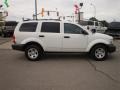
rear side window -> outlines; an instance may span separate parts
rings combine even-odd
[[[60,33],[60,23],[56,22],[43,22],[42,25],[41,32],[56,33]]]
[[[20,31],[23,32],[35,32],[37,27],[38,22],[37,24],[37,22],[33,22],[29,23],[23,23],[20,28]]]

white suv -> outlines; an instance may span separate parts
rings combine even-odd
[[[69,53],[77,53],[84,52],[89,54],[93,59],[101,61],[101,60],[105,60],[109,52],[110,53],[115,52],[116,48],[113,44],[113,38],[110,36],[103,34],[97,33],[93,33],[89,31],[81,26],[80,25],[69,22],[66,22],[54,20],[41,20],[39,21],[28,21],[20,22],[17,26],[14,33],[13,40],[14,44],[12,46],[13,49],[16,50],[25,51],[25,54],[28,59],[34,61],[39,60],[41,56],[42,57],[44,53],[49,52],[64,53],[68,52]]]

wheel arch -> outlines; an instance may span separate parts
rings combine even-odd
[[[92,48],[97,45],[104,45],[105,46],[110,45],[108,44],[110,43],[105,40],[101,39],[97,39],[89,43],[86,49],[86,52],[89,52],[91,49]]]
[[[28,45],[35,45],[39,47],[40,47],[40,49],[44,51],[44,49],[41,44],[38,43],[34,41],[30,41],[32,42],[28,42],[24,45],[23,49],[24,47],[24,51],[25,49]]]
[[[91,50],[95,47],[99,45],[105,46],[107,50],[108,48],[108,46],[104,43],[98,43],[94,45],[89,49],[89,52],[91,52]]]

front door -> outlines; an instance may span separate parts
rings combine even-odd
[[[64,27],[63,42],[63,51],[66,52],[81,52],[85,51],[86,47],[87,47],[88,37],[87,35],[82,34],[83,30],[80,26],[74,24],[68,23],[64,23]]]

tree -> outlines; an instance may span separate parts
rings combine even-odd
[[[103,21],[99,21],[104,25],[102,26],[108,27],[109,25],[109,23],[105,20],[101,20]]]
[[[99,20],[94,17],[92,17],[88,20],[97,21]]]

